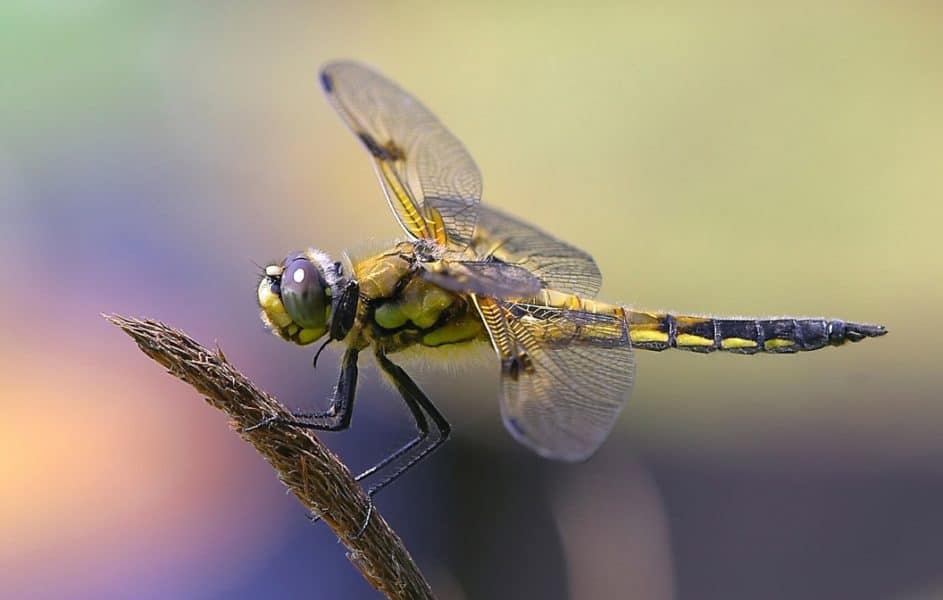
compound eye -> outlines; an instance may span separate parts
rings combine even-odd
[[[326,284],[318,268],[306,258],[296,258],[287,265],[282,273],[280,286],[282,303],[292,320],[301,327],[315,329],[324,328],[327,320],[326,308],[327,304]]]

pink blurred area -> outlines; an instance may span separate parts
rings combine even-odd
[[[4,415],[0,425],[0,596],[27,598],[211,597],[244,587],[280,555],[293,530],[310,531],[301,508],[285,494],[264,462],[229,430],[224,416],[208,408],[193,391],[166,375],[100,315],[109,311],[163,318],[222,344],[248,368],[265,375],[271,337],[262,330],[254,300],[256,265],[289,250],[276,222],[290,223],[283,213],[288,204],[261,195],[285,192],[265,183],[265,155],[283,136],[260,136],[241,127],[236,144],[222,130],[242,118],[221,102],[216,108],[199,105],[200,86],[227,86],[226,73],[204,78],[195,62],[175,62],[171,31],[154,27],[143,13],[115,6],[48,12],[27,4],[0,8],[19,28],[12,40],[21,62],[13,104],[3,106],[4,141],[0,146],[0,267],[14,276],[0,297],[0,374]],[[31,111],[30,125],[16,118],[15,109]],[[186,12],[167,12],[168,20],[185,19]],[[281,164],[284,173],[306,171]],[[313,98],[316,89],[298,82]]]
[[[231,580],[229,573],[247,570],[273,547],[296,513],[270,510],[279,499],[265,465],[227,429],[226,423],[172,378],[162,375],[96,314],[103,300],[91,287],[62,298],[51,287],[62,291],[63,278],[52,267],[38,270],[26,298],[5,296],[0,309],[13,319],[4,319],[5,343],[0,348],[0,378],[3,382],[4,419],[0,423],[0,540],[0,583],[5,591],[18,590],[17,597],[61,597],[74,594],[104,597],[170,597],[182,593],[219,594],[219,582]]]

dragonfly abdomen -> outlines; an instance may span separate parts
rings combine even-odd
[[[758,319],[742,318],[718,318],[707,316],[688,316],[663,313],[626,310],[633,348],[658,351],[675,348],[705,353],[719,350],[742,354],[769,353],[790,353],[815,350],[831,345],[836,346],[887,333],[885,327],[844,322],[836,319],[783,317]]]

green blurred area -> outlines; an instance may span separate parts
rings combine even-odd
[[[943,299],[939,243],[943,109],[943,14],[936,3],[766,3],[601,4],[597,6],[416,3],[343,5],[196,3],[139,4],[101,1],[88,3],[7,2],[0,9],[0,69],[6,82],[0,94],[0,174],[163,131],[178,162],[188,164],[214,191],[199,204],[181,197],[178,208],[210,216],[224,209],[234,225],[205,233],[222,257],[238,239],[276,254],[312,244],[337,252],[364,239],[386,239],[398,235],[363,153],[321,98],[314,77],[319,63],[343,56],[367,61],[416,94],[467,144],[485,176],[485,200],[530,220],[594,254],[605,274],[604,298],[637,306],[691,312],[822,315],[888,325],[890,336],[861,345],[802,356],[741,358],[642,353],[635,398],[620,426],[646,443],[699,451],[755,445],[833,444],[836,429],[845,445],[907,456],[943,454],[939,433],[941,374],[935,352],[936,310]],[[480,383],[464,399],[468,414],[491,388]],[[268,191],[264,205],[238,191],[247,183]],[[447,381],[429,383],[440,394]]]

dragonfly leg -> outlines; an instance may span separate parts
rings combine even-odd
[[[396,479],[444,443],[449,437],[451,427],[445,418],[405,372],[386,357],[384,353],[377,351],[376,356],[380,368],[390,377],[414,418],[418,432],[417,436],[398,450],[356,477],[360,481],[387,473],[369,488],[368,492],[371,496]],[[435,432],[430,431],[427,415],[435,427]]]
[[[393,481],[436,449],[448,439],[452,427],[445,418],[405,372],[386,357],[382,352],[378,351],[376,355],[379,366],[391,379],[410,411],[417,429],[417,435],[403,446],[357,476],[356,480],[360,482],[375,476],[383,476],[367,490],[369,497]],[[349,349],[345,354],[336,391],[329,411],[314,414],[294,413],[292,422],[278,419],[264,423],[289,423],[293,425],[308,428],[333,431],[346,429],[350,423],[357,378],[357,362],[358,350]],[[362,535],[369,523],[373,511],[372,502],[357,536]],[[320,516],[313,516],[312,522],[320,521]],[[434,432],[429,425],[430,418],[434,427]]]
[[[374,508],[372,498],[368,495],[368,502],[369,502],[367,511],[366,516],[362,524],[358,530],[353,536],[354,540],[361,538],[365,532],[369,524],[371,518],[373,514]]]
[[[428,421],[425,414],[422,410],[417,402],[408,396],[403,396],[405,402],[410,411],[415,423],[417,430],[417,436],[373,466],[358,475],[355,480],[360,481],[372,475],[407,453],[416,446],[424,441],[429,436],[429,430]]]
[[[358,373],[357,361],[359,350],[350,347],[345,353],[342,363],[339,379],[328,411],[312,413],[292,413],[292,421],[277,420],[278,423],[287,423],[293,425],[317,430],[338,431],[346,429],[350,426]]]

